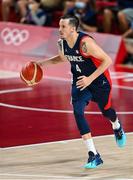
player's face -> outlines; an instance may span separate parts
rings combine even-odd
[[[61,19],[59,23],[59,30],[60,38],[65,39],[67,39],[69,36],[70,38],[70,36],[74,30],[74,27],[69,24],[69,19]]]

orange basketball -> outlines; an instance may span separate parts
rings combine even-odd
[[[20,73],[20,76],[23,81],[28,85],[31,86],[36,84],[41,80],[43,76],[43,72],[41,68],[37,63],[33,62],[28,62],[22,69]]]

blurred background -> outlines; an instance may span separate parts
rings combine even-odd
[[[0,0],[0,21],[9,22],[14,22],[24,24],[28,24],[38,26],[52,27],[54,28],[58,27],[58,23],[60,18],[63,14],[73,14],[79,17],[81,24],[80,29],[87,32],[96,32],[113,34],[117,35],[121,35],[125,43],[127,51],[127,54],[122,64],[131,65],[132,67],[133,61],[133,44],[132,40],[133,36],[133,0]]]

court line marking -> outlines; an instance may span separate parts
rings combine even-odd
[[[24,88],[10,89],[4,90],[0,90],[0,94],[12,93],[17,92],[27,91],[31,91],[33,89],[30,87],[26,87],[28,88]]]
[[[34,108],[22,106],[13,105],[5,103],[0,103],[0,106],[11,108],[24,110],[37,111],[47,112],[60,113],[73,113],[73,111],[67,110],[60,110],[54,109],[38,108]],[[27,91],[29,91],[33,89],[30,87],[26,88],[22,88],[14,89],[3,90],[0,90],[0,94],[12,93],[16,92]],[[113,87],[124,89],[129,90],[133,90],[133,88],[131,87],[124,86],[118,85],[113,85]],[[69,79],[63,78],[47,77],[46,77],[47,79],[54,80],[69,81],[71,80]],[[131,111],[127,112],[117,112],[117,114],[133,114],[133,112]],[[85,114],[101,114],[101,112],[86,112],[85,110]]]
[[[133,81],[133,78],[129,78],[131,79],[124,79],[125,82],[129,82]]]
[[[33,177],[40,178],[51,178],[58,179],[56,178],[61,179],[70,179],[74,180],[75,178],[75,180],[80,179],[88,179],[89,180],[94,179],[98,179],[98,177],[96,176],[94,176],[90,178],[88,177],[89,175],[89,173],[87,177],[73,176],[56,176],[48,175],[50,176],[46,175],[41,175],[33,174],[35,175],[29,174],[17,174],[3,173],[4,174],[0,173],[0,175],[4,176],[8,176],[23,177],[31,177],[35,178]],[[116,179],[118,178],[114,178],[110,180],[131,180],[133,179],[128,179],[126,178],[122,179],[124,178],[120,178]]]
[[[58,77],[49,76],[45,76],[44,75],[45,79],[54,80],[67,82],[71,82],[71,79]],[[133,90],[133,87],[119,85],[113,84],[112,87],[117,88],[128,90]],[[111,76],[112,79],[116,79],[123,78],[118,76],[118,78]],[[131,81],[130,78],[129,80],[123,80],[128,82]],[[132,75],[128,76],[128,77],[132,77],[130,76]],[[125,77],[127,77],[126,75]],[[128,74],[129,74],[129,73],[128,72]],[[17,77],[18,79],[18,76]],[[123,77],[124,77],[124,76],[123,75]]]
[[[59,176],[45,175],[29,174],[20,174],[14,173],[16,174],[10,173],[0,173],[0,176],[8,176],[23,177],[44,178],[64,179],[70,179],[75,180],[73,179],[77,180],[78,178],[83,179],[87,179],[89,180],[89,178],[89,177],[68,176]],[[73,142],[81,140],[81,138],[77,138],[79,139],[73,139],[69,140],[59,141],[44,143],[34,144],[31,145],[17,146],[5,148],[1,148],[2,150],[15,149],[26,148],[30,147],[46,145],[58,143],[68,143],[73,141]],[[93,137],[94,139],[103,138],[103,137],[106,138],[113,136],[114,135],[103,135],[101,136],[97,136]],[[133,180],[131,179],[123,178],[125,179],[119,178],[114,178],[111,180]],[[133,132],[128,132],[130,133],[125,133],[131,135],[133,134]],[[93,179],[97,179],[97,177],[91,177],[91,179],[90,180]]]
[[[110,71],[111,78],[114,79],[123,79],[132,78],[133,77],[133,73],[129,72],[116,72]],[[20,77],[20,73],[15,71],[0,70],[0,79],[16,78]],[[70,70],[68,74],[71,74],[71,72]]]
[[[31,147],[42,146],[54,144],[66,144],[70,142],[76,142],[81,140],[83,138],[77,138],[75,139],[62,140],[50,142],[40,143],[25,145],[14,146],[10,147],[0,148],[2,150],[19,149],[22,148],[27,148]],[[105,135],[93,136],[93,139],[98,139],[103,138],[114,137],[114,134],[108,134],[110,135]],[[133,135],[133,132],[128,132],[125,134],[132,135]]]
[[[0,106],[6,107],[10,108],[23,110],[34,111],[48,112],[55,113],[64,113],[71,114],[74,112],[71,110],[65,110],[53,109],[39,108],[28,107],[15,105],[4,103],[0,103]],[[121,111],[123,112],[119,111],[121,112],[115,112],[118,114],[122,114],[126,115],[133,114],[133,111],[125,111],[127,112]],[[99,111],[100,112],[94,111],[88,111],[90,112],[86,111],[85,110],[85,114],[103,114]]]
[[[41,175],[33,174],[35,175],[29,174],[17,174],[3,173],[4,174],[0,173],[0,175],[4,176],[8,176],[23,177],[31,177],[35,178],[33,177],[40,178],[51,178],[58,179],[56,178],[61,179],[74,179],[77,180],[75,179],[79,178],[81,177],[77,177],[75,176],[76,177],[72,176],[59,176],[45,175]],[[83,179],[87,179],[90,177],[82,177],[80,178]],[[96,178],[92,178],[90,179],[94,179]]]
[[[67,82],[71,82],[71,79],[63,78],[58,77],[54,77],[50,76],[49,78],[49,76],[45,76],[45,79],[54,80]],[[113,88],[117,88],[127,90],[133,90],[133,87],[128,86],[124,86],[115,84],[112,84],[112,85]]]
[[[121,89],[128,90],[133,90],[133,87],[125,86],[113,84],[112,87]]]
[[[62,110],[54,109],[38,108],[29,107],[21,106],[13,105],[5,103],[0,103],[0,106],[11,108],[16,109],[26,110],[33,111],[49,112],[58,113],[73,113],[73,111],[71,110]],[[22,88],[14,89],[3,90],[0,90],[0,94],[12,93],[16,92],[29,91],[33,89],[30,87],[26,88]],[[101,112],[89,111],[91,112],[85,111],[85,114],[101,114]],[[117,112],[117,114],[133,114],[133,112],[131,111],[128,111],[124,112]],[[121,87],[124,89],[129,89],[129,87],[132,91],[133,88],[132,87],[118,86]],[[62,80],[64,81],[65,80],[69,81],[68,80],[68,79],[61,78],[57,78]],[[114,87],[117,87],[117,85],[114,85]],[[56,79],[55,77],[54,79]],[[53,81],[53,78],[52,79]]]
[[[16,174],[10,173],[0,173],[0,176],[8,176],[12,177],[10,176],[21,177],[31,177],[35,178],[33,177],[40,178],[51,178],[58,179],[56,178],[61,179],[73,179],[77,180],[78,178],[83,179],[87,179],[89,180],[89,178],[90,177],[82,177],[78,176],[80,177],[76,176],[77,177],[73,176],[59,176],[45,175],[29,174],[20,174],[14,173]],[[68,143],[73,141],[73,142],[81,140],[81,138],[77,139],[73,139],[69,140],[59,141],[44,143],[34,144],[31,145],[17,146],[5,148],[1,148],[2,150],[11,149],[25,148],[30,147],[43,145],[44,147],[44,145],[61,143]],[[114,135],[104,135],[100,136],[93,137],[93,138],[97,139],[100,138],[104,138],[102,137],[107,138],[112,136]],[[131,179],[123,178],[125,179],[119,178],[114,178],[111,180],[133,180]],[[128,132],[130,133],[125,133],[131,135],[133,134],[133,132]],[[92,179],[97,179],[97,177],[91,177],[91,179],[90,180]]]

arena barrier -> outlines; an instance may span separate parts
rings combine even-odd
[[[57,41],[59,37],[58,36],[58,29],[54,28],[42,27],[33,26],[29,25],[25,25],[14,23],[8,23],[0,22],[0,69],[11,70],[19,71],[22,64],[29,60],[34,59],[32,58],[37,59],[41,58],[50,57],[57,54]],[[123,62],[126,55],[127,54],[124,43],[121,36],[98,33],[89,33],[104,50],[110,55],[113,60],[114,64],[119,64]]]

